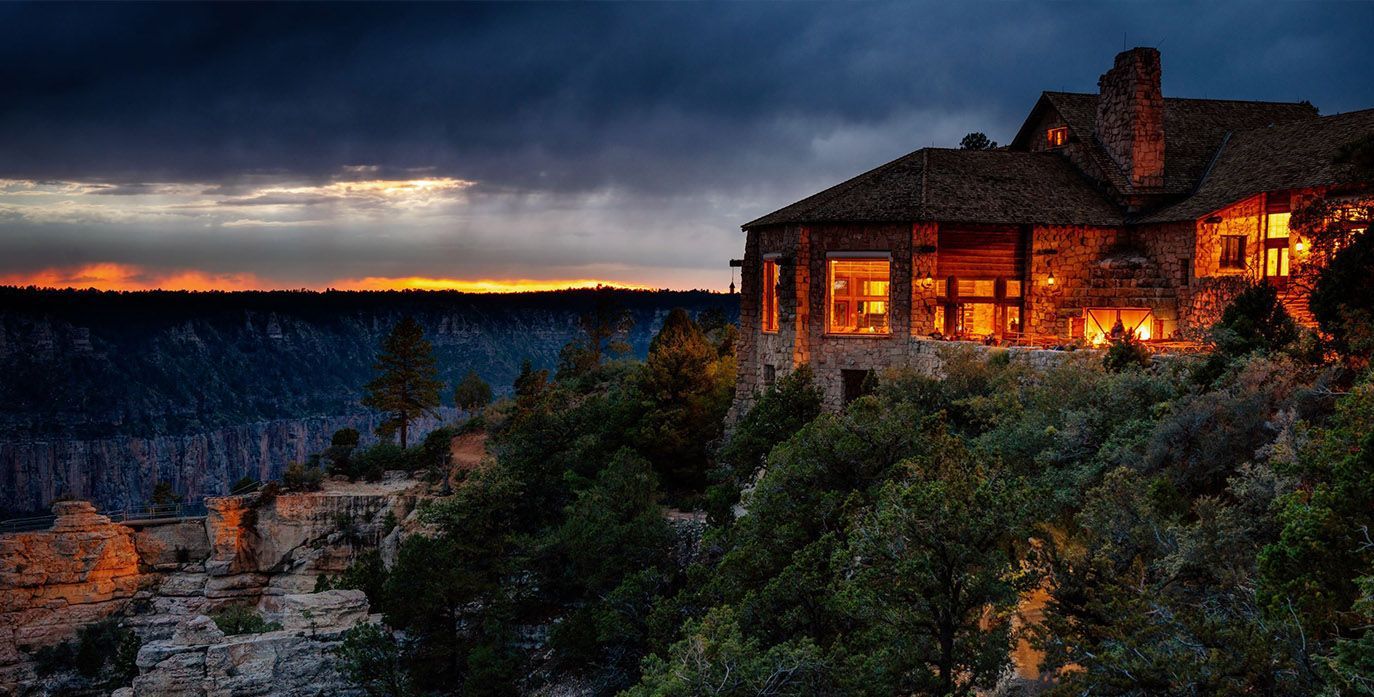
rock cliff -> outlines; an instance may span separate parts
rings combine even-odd
[[[347,691],[334,670],[329,650],[344,631],[367,618],[366,600],[356,591],[312,592],[319,576],[342,572],[362,550],[377,548],[418,526],[416,509],[426,495],[424,484],[396,473],[378,484],[330,481],[318,492],[211,498],[205,518],[153,523],[114,524],[84,501],[60,501],[52,507],[57,518],[50,530],[0,535],[0,693],[48,694],[49,679],[35,660],[42,650],[72,641],[83,627],[111,617],[145,643],[139,654],[136,695],[311,695]],[[280,631],[225,638],[205,616],[230,605],[256,607],[266,620],[280,624]]]
[[[483,296],[443,292],[334,293],[113,293],[0,288],[0,513],[40,511],[62,493],[95,501],[101,509],[145,502],[156,482],[170,482],[184,496],[223,494],[240,476],[276,477],[286,464],[321,449],[336,429],[353,426],[369,438],[376,419],[357,405],[383,335],[403,316],[413,316],[424,325],[446,383],[452,385],[472,368],[500,393],[508,388],[526,358],[537,367],[555,367],[561,347],[577,333],[576,320],[596,299],[596,291]],[[670,308],[681,306],[695,312],[720,309],[731,322],[737,314],[737,296],[695,292],[611,291],[612,299],[630,310],[636,322],[628,343],[641,356]],[[443,418],[452,418],[451,392],[445,389]]]

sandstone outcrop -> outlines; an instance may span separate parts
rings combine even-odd
[[[121,611],[140,589],[156,580],[141,570],[132,531],[98,514],[90,503],[82,501],[62,501],[52,507],[57,517],[51,530],[0,536],[0,685],[12,685],[33,677],[23,652],[73,639],[80,628]]]
[[[417,507],[425,485],[397,474],[379,483],[326,482],[319,492],[214,498],[207,501],[208,516],[129,528],[98,514],[90,503],[77,501],[55,503],[56,520],[49,531],[0,535],[0,696],[17,687],[27,691],[48,682],[35,671],[34,651],[73,640],[84,626],[114,616],[144,642],[166,647],[191,640],[203,649],[197,657],[173,651],[160,660],[156,680],[173,681],[180,661],[192,661],[185,669],[202,676],[245,670],[264,672],[258,662],[298,664],[299,690],[271,694],[309,694],[321,677],[308,675],[325,648],[298,640],[300,634],[328,636],[365,620],[367,608],[355,591],[311,594],[320,575],[331,576],[345,570],[361,550],[396,546],[404,531],[417,529]],[[214,632],[187,619],[208,615],[229,604],[259,606],[266,619],[280,623],[284,629],[269,636],[210,641]],[[270,694],[252,691],[256,681],[214,677],[227,691],[195,694]]]

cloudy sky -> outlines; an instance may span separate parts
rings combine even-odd
[[[0,283],[119,288],[527,287],[602,281],[655,287],[724,289],[731,279],[726,260],[742,253],[741,223],[922,145],[953,146],[970,130],[1008,141],[1041,90],[1095,91],[1097,77],[1126,44],[1161,48],[1166,96],[1313,101],[1325,114],[1374,106],[1374,3],[1028,4],[913,3],[511,4],[453,5],[0,5]]]

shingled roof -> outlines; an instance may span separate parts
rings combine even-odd
[[[1192,191],[1227,133],[1316,118],[1318,112],[1311,104],[1301,103],[1179,98],[1166,97],[1164,125],[1165,141],[1165,179],[1163,188],[1151,189],[1144,193],[1180,194]],[[1045,92],[1011,144],[1014,149],[1027,147],[1029,138],[1039,136],[1028,132],[1045,104],[1055,107],[1077,141],[1090,145],[1087,152],[1115,189],[1123,193],[1138,193],[1094,137],[1098,95],[1090,93]]]
[[[1335,159],[1342,147],[1361,138],[1374,136],[1374,109],[1365,110],[1237,132],[1228,138],[1218,154],[1215,162],[1193,195],[1174,205],[1142,217],[1138,222],[1160,222],[1196,219],[1233,203],[1261,192],[1316,187],[1357,182],[1358,176],[1351,165],[1337,164]]]
[[[933,221],[1008,224],[1070,224],[1110,226],[1122,224],[1123,216],[1074,166],[1055,153],[959,150],[927,148],[909,154],[744,225],[745,229],[769,225],[832,222],[900,222]]]

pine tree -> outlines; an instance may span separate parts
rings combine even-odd
[[[471,415],[477,410],[489,404],[493,395],[491,387],[471,369],[463,379],[455,388],[454,395],[456,405],[465,412]]]
[[[424,414],[432,414],[439,405],[439,391],[442,383],[437,379],[437,368],[431,345],[423,338],[423,328],[413,318],[405,318],[395,326],[383,342],[382,351],[374,368],[378,374],[366,387],[362,405],[384,412],[389,416],[377,427],[377,434],[383,438],[389,438],[399,430],[401,448],[407,447],[409,426],[412,421]]]

